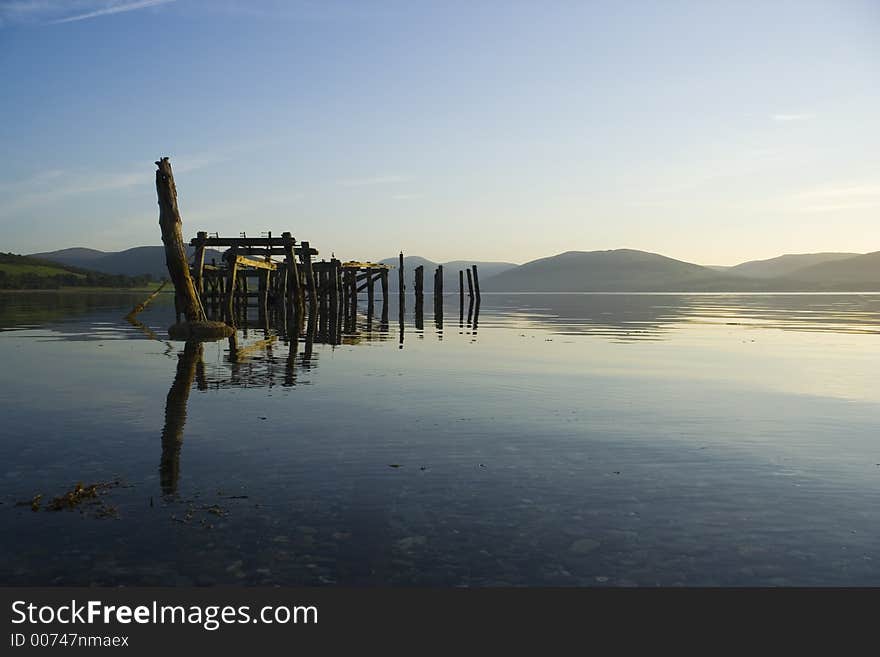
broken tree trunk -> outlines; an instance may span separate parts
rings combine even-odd
[[[176,338],[201,337],[208,338],[225,336],[232,330],[224,324],[216,322],[208,322],[190,272],[187,260],[185,243],[182,236],[182,223],[178,206],[177,193],[170,161],[166,156],[157,161],[156,181],[159,209],[159,221],[169,275],[174,286],[178,306],[187,321],[173,325],[169,331]]]

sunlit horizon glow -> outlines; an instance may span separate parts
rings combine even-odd
[[[681,3],[333,2],[166,0],[0,0],[0,68],[6,87],[0,134],[5,150],[0,181],[1,251],[29,253],[79,246],[111,251],[159,243],[153,161],[167,154],[174,165],[186,235],[201,230],[228,234],[290,231],[327,253],[374,261],[403,251],[435,260],[501,260],[519,263],[564,252],[633,248],[699,264],[728,265],[790,253],[879,251],[880,243],[880,6],[875,2]]]

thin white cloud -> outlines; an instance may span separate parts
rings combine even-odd
[[[146,165],[119,172],[101,172],[85,175],[79,171],[53,169],[39,172],[23,180],[0,184],[0,217],[13,215],[17,212],[30,207],[39,207],[67,197],[85,194],[96,194],[143,185],[151,186],[154,169]],[[175,173],[189,172],[216,164],[229,158],[217,155],[202,155],[190,157],[180,157],[173,161]]]
[[[9,24],[62,24],[165,5],[176,0],[0,0],[0,27]]]
[[[369,186],[391,184],[409,181],[412,177],[399,175],[385,175],[355,179],[351,179],[339,181],[339,184],[344,187],[352,187]]]
[[[98,17],[126,12],[167,4],[176,0],[137,0],[132,2],[115,3],[109,6],[103,8],[88,12],[50,21],[51,24],[59,24],[85,20]]]
[[[806,121],[816,118],[815,113],[778,113],[771,116],[774,121],[781,122]]]

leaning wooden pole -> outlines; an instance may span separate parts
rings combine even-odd
[[[167,283],[167,281],[163,281],[160,286],[143,301],[135,306],[125,317],[126,320],[133,320],[138,313],[145,309],[148,304],[160,293]]]
[[[163,243],[165,248],[166,264],[179,301],[181,311],[189,322],[206,320],[188,267],[185,243],[182,234],[182,222],[179,211],[176,187],[170,162],[167,156],[156,162],[156,185],[160,210],[159,221]]]
[[[185,317],[186,322],[173,325],[169,331],[173,337],[187,338],[192,337],[221,337],[228,334],[231,329],[222,323],[208,322],[190,272],[187,260],[185,243],[182,236],[182,224],[178,204],[177,192],[169,157],[164,157],[157,161],[156,181],[159,209],[159,221],[169,275],[174,286],[178,307]]]

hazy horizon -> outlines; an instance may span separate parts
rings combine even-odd
[[[186,236],[205,230],[228,234],[290,231],[324,251],[377,261],[401,250],[435,260],[476,259],[521,263],[563,252],[632,248],[705,265],[730,265],[792,253],[871,252],[880,249],[880,160],[880,90],[880,6],[871,2],[591,4],[567,3],[245,2],[94,0],[0,2],[0,65],[7,91],[0,134],[6,149],[0,186],[0,214],[5,250],[31,254],[82,245],[112,252],[159,241],[152,162],[167,154],[175,169]]]

